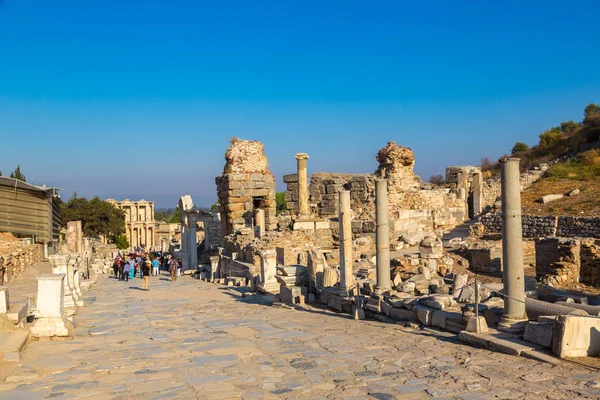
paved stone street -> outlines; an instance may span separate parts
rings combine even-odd
[[[167,399],[171,398],[194,399],[250,398],[415,399],[544,399],[600,398],[600,374],[569,364],[557,366],[472,348],[459,344],[453,335],[424,330],[414,330],[391,324],[367,321],[355,321],[346,317],[316,309],[302,311],[271,307],[267,296],[241,296],[239,292],[186,277],[172,283],[164,276],[152,278],[150,292],[139,291],[140,279],[121,283],[103,275],[98,285],[88,292],[86,305],[76,317],[76,336],[74,340],[32,342],[24,353],[21,363],[0,363],[0,399]]]

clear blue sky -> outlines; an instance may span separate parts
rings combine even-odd
[[[178,196],[190,192],[201,206],[216,200],[214,177],[222,172],[229,137],[263,140],[279,189],[283,191],[282,174],[295,172],[294,152],[308,152],[310,172],[373,172],[377,167],[374,154],[390,140],[412,148],[416,155],[416,172],[424,178],[443,172],[446,165],[478,164],[482,157],[496,158],[507,152],[517,140],[535,144],[540,132],[565,120],[581,120],[584,106],[591,102],[600,102],[600,43],[598,36],[600,1],[517,1],[487,2],[459,1],[218,1],[0,0],[0,170],[6,175],[19,164],[30,182],[64,188],[63,199],[76,192],[81,196],[143,197],[158,202],[158,207],[175,205]]]

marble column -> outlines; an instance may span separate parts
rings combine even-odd
[[[255,209],[254,212],[255,234],[258,238],[262,238],[264,236],[265,232],[265,213],[263,209]],[[206,228],[205,231],[206,233]]]
[[[72,336],[74,331],[73,324],[65,317],[64,310],[64,288],[65,274],[43,274],[38,277],[37,310],[37,318],[33,326],[30,331],[33,337]]]
[[[308,186],[307,161],[310,157],[305,153],[298,153],[294,156],[297,160],[298,189],[299,190],[298,207],[300,217],[301,216],[310,216],[308,200],[309,199]]]
[[[376,182],[376,273],[377,277],[376,292],[380,294],[391,289],[389,243],[389,215],[388,186],[388,182],[384,179],[378,179]]]
[[[190,245],[189,252],[190,256],[189,257],[189,269],[194,269],[198,266],[197,247],[197,228],[195,215],[194,217],[190,216],[189,223],[189,241]]]
[[[520,158],[505,158],[500,160],[501,170],[502,227],[503,275],[504,292],[508,296],[504,298],[504,313],[498,325],[499,330],[515,333],[522,333],[528,320],[526,314],[524,278],[523,246],[520,189],[520,172],[519,168]]]
[[[339,216],[340,254],[341,263],[340,264],[340,289],[346,293],[354,286],[353,271],[352,231],[351,224],[351,212],[350,191],[344,190],[339,193]]]

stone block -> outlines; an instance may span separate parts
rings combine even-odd
[[[4,314],[8,312],[10,307],[9,296],[9,292],[7,287],[0,287],[0,314]]]
[[[15,325],[19,324],[22,320],[28,316],[29,309],[28,309],[27,303],[12,303],[10,309],[6,314],[7,318]]]
[[[561,315],[557,319],[554,326],[553,346],[552,347],[554,354],[562,358],[567,357],[575,357],[596,356],[600,355],[600,318],[594,318],[581,316]]]
[[[428,326],[432,325],[432,319],[435,309],[430,308],[422,305],[416,305],[413,309],[413,311],[417,319],[418,320],[424,325]]]
[[[392,307],[391,305],[384,301],[382,301],[381,304],[381,312],[387,316],[391,316],[391,311]]]
[[[288,183],[298,182],[298,174],[289,174],[283,176],[283,182],[287,184]]]
[[[298,220],[294,222],[293,226],[293,230],[314,230],[315,228],[315,223],[312,221],[304,221]]]
[[[413,311],[402,308],[392,308],[390,311],[390,317],[395,320],[398,321],[411,321],[415,320],[415,315]]]
[[[554,329],[554,322],[543,322],[529,321],[525,328],[523,340],[529,342],[543,346],[547,348],[552,348],[553,337]]]
[[[280,296],[281,302],[285,304],[292,305],[297,302],[299,297],[302,293],[300,286],[280,286]]]

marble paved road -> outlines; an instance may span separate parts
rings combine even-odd
[[[119,282],[107,277],[101,277],[98,285],[87,293],[87,304],[76,317],[76,339],[65,341],[40,341],[31,343],[19,364],[0,363],[0,399],[258,399],[369,399],[553,399],[600,398],[600,375],[572,364],[556,366],[467,347],[457,342],[455,336],[423,330],[414,330],[380,322],[357,321],[317,309],[302,311],[268,306],[269,298],[265,296],[244,296],[222,287],[187,278],[171,283],[163,276],[152,280],[150,292],[138,290],[139,280]]]

